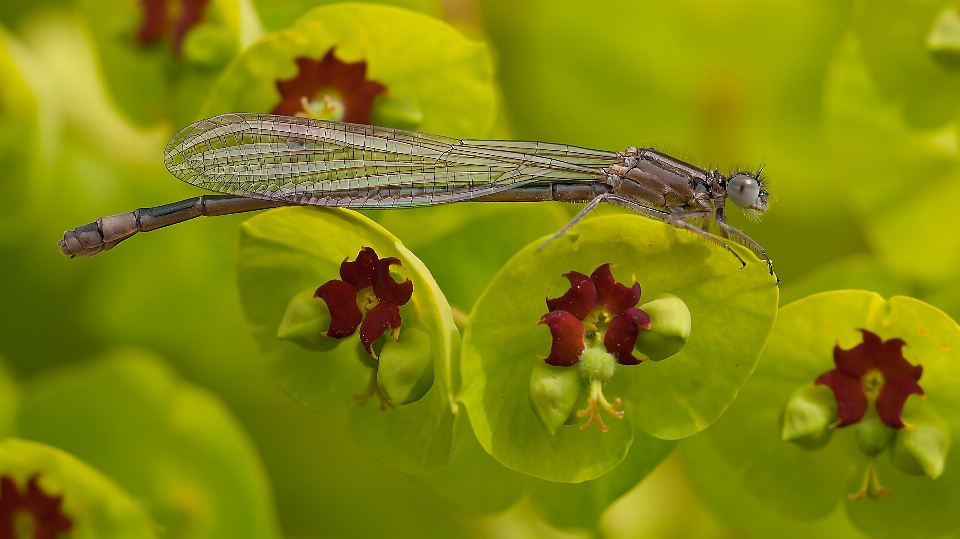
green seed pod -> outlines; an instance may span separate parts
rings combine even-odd
[[[585,348],[578,363],[580,372],[584,380],[605,382],[612,378],[617,364],[614,356],[603,348]]]
[[[919,399],[910,399],[902,417],[910,427],[897,430],[891,455],[891,460],[895,467],[906,473],[917,475],[925,474],[934,479],[940,476],[944,469],[944,464],[951,444],[950,425],[936,413],[930,404]]]
[[[866,414],[862,420],[855,425],[857,442],[859,450],[867,456],[875,456],[881,453],[891,445],[895,431],[883,423],[875,412],[872,410]]]
[[[321,335],[320,332],[325,331],[329,328],[331,319],[329,311],[324,301],[313,297],[316,289],[315,287],[303,291],[294,296],[289,302],[283,318],[277,331],[277,337],[282,340],[293,342],[305,349],[320,352],[330,350],[337,344],[337,340]]]
[[[574,367],[557,367],[539,361],[531,373],[529,393],[528,395],[531,408],[540,421],[552,435],[573,414],[575,405],[583,387],[583,380],[579,370]]]
[[[794,390],[784,410],[782,418],[781,435],[782,440],[795,443],[806,449],[818,449],[822,447],[829,441],[832,430],[827,427],[836,421],[836,401],[831,389],[825,386],[806,383]]]
[[[635,346],[636,350],[654,361],[661,361],[679,352],[688,340],[691,330],[691,315],[685,303],[679,298],[670,294],[661,294],[654,300],[639,307],[651,317],[650,330],[640,329]]]
[[[380,352],[377,379],[380,389],[391,402],[397,405],[405,405],[421,399],[432,387],[434,380],[434,363],[431,347],[430,337],[425,333],[415,329],[403,329],[397,341],[387,340]]]

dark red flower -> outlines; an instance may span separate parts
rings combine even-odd
[[[31,529],[33,533],[27,536],[33,539],[57,539],[61,534],[73,531],[73,521],[61,512],[63,495],[47,496],[38,485],[39,474],[35,474],[28,479],[24,492],[20,491],[12,477],[0,474],[0,539],[19,539]]]
[[[630,286],[616,282],[610,270],[610,264],[602,264],[589,277],[574,271],[563,275],[571,284],[571,288],[560,297],[545,300],[550,311],[541,318],[540,323],[549,326],[553,340],[553,345],[549,356],[545,359],[546,363],[556,366],[571,366],[578,362],[583,351],[588,345],[601,345],[616,358],[617,362],[626,365],[637,365],[642,361],[633,355],[633,348],[640,328],[649,329],[651,320],[647,313],[636,307],[640,299],[641,291],[639,283],[635,282]]]
[[[177,57],[181,54],[183,41],[190,30],[202,21],[204,9],[210,0],[173,0],[174,9],[170,8],[170,0],[140,0],[143,11],[143,20],[137,34],[138,40],[141,44],[154,44],[171,31],[171,47],[173,52]]]
[[[864,329],[860,329],[864,341],[850,350],[843,350],[837,344],[833,352],[836,368],[823,374],[816,379],[816,384],[828,386],[833,392],[836,400],[838,421],[834,426],[843,427],[857,423],[864,417],[870,405],[874,404],[881,421],[891,428],[898,429],[906,426],[901,417],[903,406],[910,395],[924,395],[918,383],[922,373],[922,366],[910,364],[902,355],[902,348],[905,343],[900,339],[892,339],[882,342],[878,335]]]
[[[298,73],[295,78],[287,80],[278,80],[276,84],[281,96],[281,101],[273,109],[271,113],[290,116],[311,111],[305,110],[305,103],[335,101],[343,108],[341,119],[345,122],[370,124],[374,97],[387,91],[387,87],[378,82],[366,79],[366,63],[362,61],[351,63],[341,62],[334,54],[334,49],[330,49],[320,61],[304,57],[297,58]]]
[[[313,295],[325,301],[331,316],[330,328],[322,335],[339,339],[352,335],[359,326],[361,343],[366,351],[376,358],[371,345],[389,329],[396,340],[401,323],[400,306],[405,305],[412,298],[413,284],[408,278],[402,282],[396,282],[390,274],[390,266],[403,266],[398,258],[391,257],[380,259],[371,247],[363,247],[354,261],[344,260],[340,267],[341,280],[330,280],[319,287]]]

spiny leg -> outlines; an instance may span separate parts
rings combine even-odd
[[[730,253],[745,267],[746,263],[731,247],[719,239],[683,219],[701,218],[710,213],[704,211],[688,212],[679,212],[672,214],[658,210],[655,210],[618,196],[609,194],[605,196],[605,200],[622,206],[647,216],[662,220],[678,228],[685,229],[690,231],[722,247]]]
[[[733,235],[741,239],[747,243],[750,248],[760,255],[767,262],[770,274],[773,275],[772,262],[762,247],[756,242],[746,235],[722,220],[718,219],[717,224],[720,229]]]

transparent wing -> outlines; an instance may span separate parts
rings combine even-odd
[[[617,161],[617,153],[542,142],[514,141],[462,140],[414,131],[265,114],[230,113],[199,121],[178,132],[167,145],[164,156],[168,171],[183,181],[213,191],[302,204],[357,207],[389,207],[437,204],[471,199],[541,180],[594,181],[600,176],[599,169]]]

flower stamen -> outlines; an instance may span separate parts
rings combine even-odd
[[[892,494],[881,485],[879,479],[874,458],[868,459],[861,487],[857,492],[848,494],[848,499],[855,501],[867,497],[871,499],[876,500],[882,497],[892,498]]]
[[[601,407],[614,417],[620,420],[624,415],[624,411],[615,409],[621,405],[621,398],[615,398],[613,403],[608,402],[602,392],[602,382],[594,379],[591,383],[591,393],[588,399],[588,408],[577,411],[577,417],[589,419],[579,427],[584,431],[595,421],[602,432],[606,432],[610,429],[602,420],[600,413]]]

